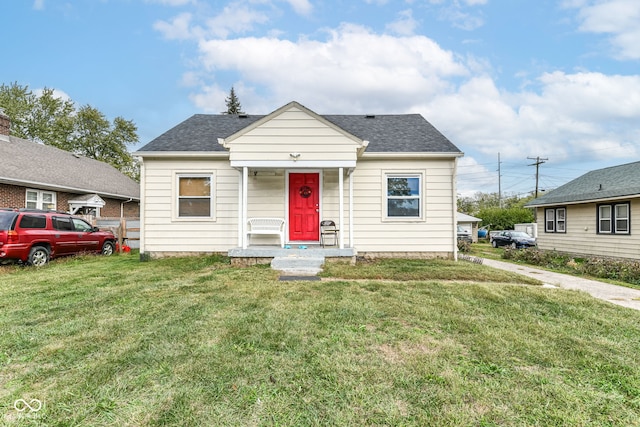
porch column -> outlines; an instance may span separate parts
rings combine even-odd
[[[340,238],[339,239],[339,248],[344,250],[344,219],[343,221],[344,213],[344,168],[340,167],[339,170],[339,225],[338,229],[343,231],[339,233]]]
[[[239,173],[238,187],[237,194],[238,194],[237,217],[238,224],[237,225],[237,243],[238,247],[243,247],[243,239],[244,229],[242,221],[243,191],[243,175],[242,171],[238,171]]]
[[[242,192],[241,215],[242,245],[242,249],[247,249],[248,244],[247,240],[246,229],[247,220],[248,202],[248,167],[243,165],[242,176]]]
[[[352,176],[354,171],[350,171],[352,172],[348,175],[349,181],[349,247],[354,248],[353,237],[354,232],[353,211],[353,180]]]

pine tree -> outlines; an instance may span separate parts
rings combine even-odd
[[[246,114],[242,110],[241,104],[235,93],[233,86],[230,91],[229,97],[226,98],[225,101],[227,107],[227,111],[223,114]]]

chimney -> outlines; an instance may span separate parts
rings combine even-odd
[[[9,136],[10,134],[10,121],[11,123],[9,116],[7,116],[2,108],[0,108],[0,135],[4,135]]]

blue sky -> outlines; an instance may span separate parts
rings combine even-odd
[[[188,0],[14,0],[3,5],[0,32],[3,49],[0,83],[17,82],[33,90],[49,87],[80,105],[91,104],[112,119],[119,115],[138,124],[139,147],[195,113],[218,113],[225,110],[224,101],[232,85],[248,114],[266,114],[295,99],[318,114],[420,113],[466,153],[459,165],[458,194],[498,191],[498,152],[501,159],[501,188],[507,195],[528,193],[535,188],[535,168],[528,156],[549,159],[540,166],[540,189],[552,189],[592,169],[640,160],[640,0],[259,0],[237,1]]]

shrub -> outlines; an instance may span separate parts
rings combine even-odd
[[[551,268],[557,268],[566,266],[570,259],[569,255],[560,254],[554,251],[547,251],[531,248],[520,250],[507,247],[504,251],[503,258],[516,261],[520,261],[535,265]]]
[[[597,258],[593,257],[585,260],[579,267],[579,271],[584,274],[590,275],[596,277],[623,281],[631,284],[640,285],[640,262],[635,260],[609,259]]]
[[[459,251],[465,253],[467,253],[471,251],[471,242],[462,239],[458,239],[457,242],[457,246]]]
[[[632,260],[592,257],[584,258],[575,258],[567,254],[536,249],[530,249],[518,250],[510,248],[505,248],[502,258],[517,261],[548,268],[558,270],[570,271],[577,274],[582,274],[598,278],[617,280],[636,285],[640,285],[640,261]]]

